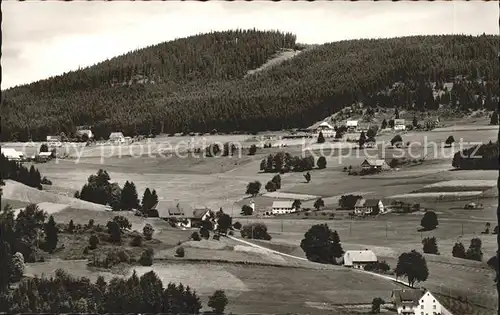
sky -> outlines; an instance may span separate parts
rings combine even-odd
[[[440,34],[469,34],[474,35],[499,33],[499,8],[496,2],[475,1],[471,2],[448,1],[426,2],[374,2],[370,1],[352,2],[263,2],[160,2],[84,1],[72,2],[27,0],[23,2],[1,1],[2,17],[2,89],[35,81],[90,65],[135,49],[183,37],[211,31],[254,28],[262,30],[279,30],[295,33],[298,42],[308,44],[319,44],[348,39]]]

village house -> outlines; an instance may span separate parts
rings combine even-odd
[[[430,291],[423,289],[404,289],[392,291],[391,298],[394,306],[397,310],[397,313],[401,315],[452,315],[452,313],[442,305],[439,301]]]
[[[364,269],[365,266],[370,263],[375,263],[378,261],[376,256],[374,252],[370,250],[349,250],[344,253],[343,260],[343,265],[347,267],[351,267],[357,269]]]
[[[393,129],[396,131],[402,131],[406,130],[405,119],[394,119],[394,125]]]
[[[355,205],[354,207],[354,211],[356,215],[371,215],[382,214],[386,212],[385,208],[382,202],[382,200],[378,199],[366,199],[362,198],[362,199],[357,200]]]
[[[358,120],[348,120],[346,123],[347,131],[353,133],[351,132],[356,132],[358,129]]]
[[[36,156],[35,154],[34,160],[37,162],[42,162],[40,163],[46,162],[52,159],[52,152],[39,152]]]
[[[315,130],[315,132],[318,136],[320,132],[321,132],[325,138],[328,138],[335,137],[336,131],[335,133],[335,128],[328,123],[328,122],[325,121],[318,125],[318,126]]]
[[[385,160],[381,159],[366,159],[362,162],[361,167],[364,170],[386,170],[390,169],[389,165],[387,164]]]
[[[77,130],[76,134],[80,136],[84,136],[85,135],[89,140],[93,138],[94,136],[91,130],[89,129],[80,129],[82,130]]]
[[[194,208],[188,205],[177,203],[173,206],[168,206],[167,203],[159,201],[153,209],[157,211],[159,217],[165,220],[172,220],[177,227],[186,228],[200,227],[202,221],[208,220],[212,221],[213,217],[214,217],[211,210],[207,208]],[[214,226],[214,230],[216,227],[214,221]]]
[[[286,214],[291,213],[296,211],[293,200],[285,200],[283,201],[273,201],[271,214],[272,213],[273,215]]]
[[[364,144],[364,147],[367,148],[374,148],[376,146],[376,142],[373,138],[369,138]]]
[[[125,142],[125,138],[122,132],[112,132],[109,137],[109,141],[117,142],[121,143]]]
[[[62,141],[62,137],[60,136],[47,136],[46,139],[47,143],[49,147],[58,147],[62,146],[61,139]]]
[[[24,156],[22,152],[16,151],[15,149],[11,148],[3,148],[2,146],[1,150],[1,154],[2,154],[10,161],[15,161],[19,162],[23,160]]]

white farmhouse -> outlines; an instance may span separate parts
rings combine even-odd
[[[89,129],[80,129],[82,130],[77,130],[77,132],[76,133],[81,136],[85,135],[87,138],[88,139],[92,139],[94,136],[91,130]]]
[[[344,266],[359,269],[364,269],[364,266],[370,263],[377,263],[377,258],[373,251],[369,250],[363,250],[357,251],[353,250],[349,250],[345,252],[343,258],[344,262]]]
[[[294,201],[292,200],[286,200],[284,201],[274,201],[272,205],[272,214],[274,215],[285,214],[295,212],[296,209],[293,206]]]
[[[315,131],[315,132],[318,136],[320,132],[322,133],[325,138],[331,137],[335,137],[335,128],[328,123],[328,122],[325,121],[318,125],[318,126]]]
[[[346,123],[346,125],[348,132],[356,132],[358,128],[358,120],[348,120]]]
[[[423,289],[404,289],[400,290],[394,290],[391,297],[395,308],[397,309],[397,313],[401,315],[453,315],[430,291]]]
[[[406,130],[405,120],[403,119],[394,119],[394,128],[392,128],[396,131],[402,131]]]
[[[112,141],[121,143],[125,142],[125,138],[122,132],[112,132],[109,137],[109,140]]]
[[[13,161],[22,161],[24,156],[22,152],[16,151],[15,149],[11,148],[1,148],[1,154],[5,156],[8,160]]]

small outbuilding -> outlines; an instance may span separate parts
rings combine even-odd
[[[361,165],[362,169],[367,170],[386,170],[390,169],[389,165],[387,164],[385,160],[381,159],[365,159],[362,163]]]
[[[370,263],[377,263],[377,258],[374,252],[370,250],[349,250],[345,252],[343,257],[343,261],[344,266],[359,269],[364,269],[365,266]]]

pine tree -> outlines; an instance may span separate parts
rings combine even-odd
[[[383,129],[387,128],[387,122],[385,118],[382,122],[381,127],[381,129]]]
[[[149,188],[146,188],[145,192],[144,192],[141,204],[141,208],[143,212],[146,212],[150,210],[150,202],[152,194]]]
[[[325,142],[325,139],[323,134],[320,130],[317,140],[317,143],[321,143],[320,144]]]
[[[45,243],[46,247],[49,252],[53,252],[56,249],[58,241],[58,229],[54,220],[53,216],[51,214],[48,221],[45,225],[44,232],[45,230]]]
[[[499,118],[498,118],[499,116],[497,111],[494,111],[491,116],[490,123],[490,125],[498,125],[499,123]]]

